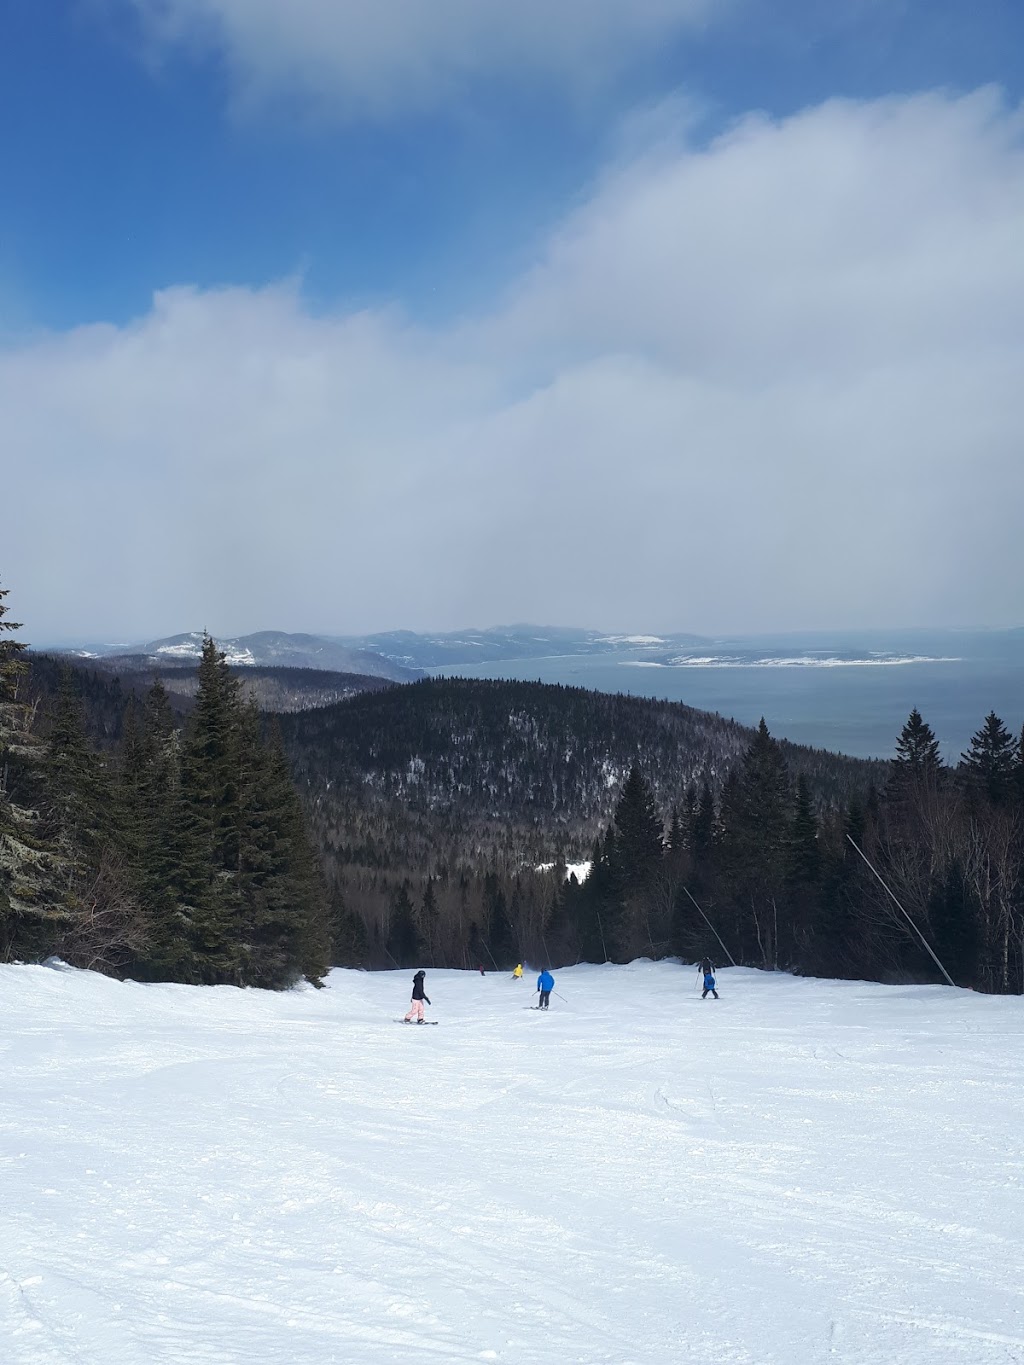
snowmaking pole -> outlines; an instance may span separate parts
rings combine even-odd
[[[950,986],[955,987],[955,983],[950,976],[923,934],[889,886],[850,834],[846,834],[848,840],[882,886],[886,893],[902,913],[939,969]]]
[[[712,932],[734,968],[737,964],[721,938],[708,918],[686,886],[684,885],[682,889],[693,904]]]
[[[609,960],[606,944],[603,932],[603,927],[599,910],[595,904],[595,912],[597,919],[604,957],[606,965]]]

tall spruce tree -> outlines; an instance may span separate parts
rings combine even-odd
[[[797,780],[793,818],[789,834],[787,854],[787,879],[794,888],[805,890],[816,886],[819,878],[821,860],[818,839],[818,824],[806,776],[801,773]]]
[[[147,978],[197,982],[205,977],[194,950],[193,925],[207,919],[212,891],[205,825],[184,787],[182,777],[182,745],[166,690],[158,678],[146,696],[143,714],[139,774],[132,780],[130,767],[126,776],[134,783],[138,810],[139,847],[137,871],[141,900],[148,924],[149,950],[138,971]]]
[[[783,895],[790,841],[792,798],[787,764],[781,750],[762,718],[735,782],[727,782],[723,795],[722,817],[723,823],[722,860],[725,883],[730,889],[738,926],[746,941],[754,938],[762,966],[787,965],[792,946],[791,928]]]
[[[416,919],[408,881],[403,881],[392,897],[390,912],[389,931],[385,951],[397,967],[401,968],[419,965],[423,947]]]
[[[233,888],[237,901],[236,921],[239,937],[236,952],[240,977],[246,983],[275,989],[291,985],[303,975],[317,982],[328,966],[329,935],[324,891],[316,861],[306,837],[301,811],[279,740],[263,741],[260,713],[252,702],[240,706],[237,713],[238,800],[237,861]]]
[[[98,867],[101,851],[115,836],[113,790],[106,770],[86,738],[83,720],[71,670],[66,667],[62,672],[61,683],[47,748],[46,775],[49,814],[48,833],[68,868],[69,882],[86,869]]]
[[[236,881],[239,846],[239,689],[212,637],[204,637],[195,704],[186,735],[181,764],[182,788],[191,826],[198,838],[206,869],[205,885],[188,910],[188,954],[196,980],[202,984],[235,983],[244,979],[240,901]]]
[[[705,778],[702,783],[700,794],[695,806],[690,828],[690,845],[693,861],[693,882],[696,887],[700,887],[703,881],[711,872],[716,830],[716,812],[713,792],[709,781]]]
[[[995,807],[1007,806],[1014,799],[1016,757],[1013,737],[994,711],[988,714],[982,726],[972,737],[969,750],[961,755],[961,775],[966,789],[972,796],[985,798]]]
[[[892,764],[892,779],[899,786],[906,786],[909,782],[936,781],[943,768],[938,740],[931,727],[923,719],[916,706],[910,713],[897,740],[895,754]]]
[[[648,940],[647,919],[651,908],[652,892],[664,852],[663,825],[653,795],[638,766],[634,765],[623,788],[614,813],[614,836],[605,847],[612,892],[604,932],[612,961],[627,961],[643,951]]]

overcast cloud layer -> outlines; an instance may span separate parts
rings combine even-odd
[[[733,0],[542,0],[376,0],[371,4],[348,0],[129,0],[142,17],[148,34],[160,44],[195,44],[223,55],[243,100],[284,93],[364,114],[387,115],[440,102],[480,76],[513,73],[518,82],[528,73],[588,87],[610,78],[701,18],[733,8]]]
[[[536,267],[484,316],[431,333],[388,313],[311,317],[296,286],[214,292],[168,289],[133,327],[85,327],[0,353],[0,441],[15,457],[0,571],[35,639],[88,633],[124,638],[198,626],[226,634],[271,627],[333,631],[454,626],[513,619],[655,629],[728,630],[1017,621],[1021,612],[1024,395],[1024,118],[989,90],[965,98],[925,97],[856,104],[835,101],[778,125],[752,117],[706,150],[669,138],[613,168],[551,239]]]

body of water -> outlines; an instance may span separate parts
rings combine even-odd
[[[923,640],[912,637],[900,651],[889,636],[886,652],[851,648],[849,640],[823,649],[817,639],[794,645],[793,640],[728,642],[728,653],[711,655],[713,662],[652,663],[646,650],[629,657],[594,655],[504,661],[436,669],[450,676],[533,680],[681,702],[753,725],[763,716],[773,735],[859,757],[891,758],[898,733],[915,705],[938,736],[947,762],[956,760],[989,711],[994,710],[1018,737],[1024,720],[1024,641],[1017,632],[971,635],[949,632]]]

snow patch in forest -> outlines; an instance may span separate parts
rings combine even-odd
[[[578,882],[582,883],[589,876],[592,866],[592,861],[587,860],[582,862],[565,864],[565,879],[575,876]],[[555,862],[539,864],[535,870],[541,873],[552,871],[556,866]]]

